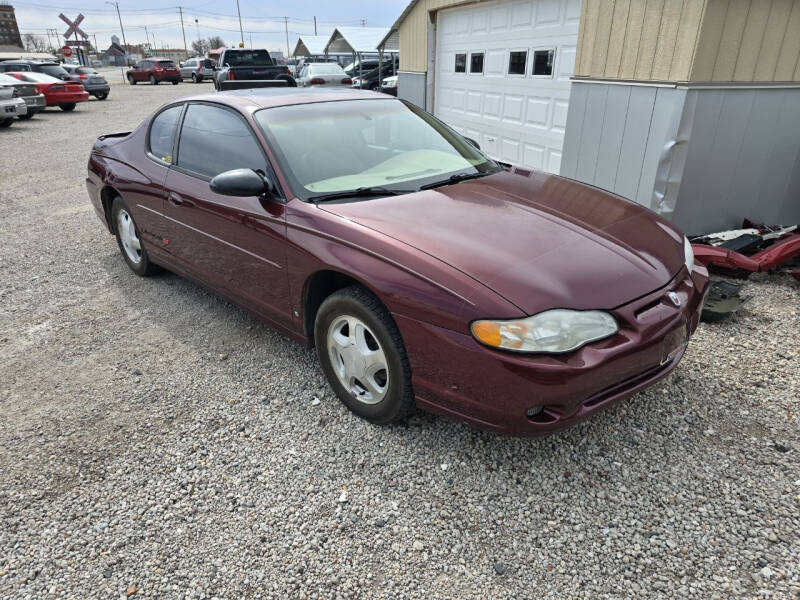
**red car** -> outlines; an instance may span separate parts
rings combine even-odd
[[[166,104],[133,131],[100,136],[89,155],[87,188],[97,214],[116,239],[124,259],[135,274],[148,275],[160,266],[203,283],[296,340],[315,346],[322,368],[338,397],[355,413],[377,424],[403,419],[415,405],[495,431],[531,436],[562,428],[661,379],[676,367],[697,324],[708,281],[707,270],[694,262],[690,243],[674,226],[643,207],[596,188],[550,174],[503,166],[484,155],[476,146],[421,109],[390,96],[366,91],[267,88],[196,96]]]
[[[37,92],[45,95],[47,106],[58,106],[64,111],[71,111],[75,109],[77,103],[88,101],[89,95],[81,83],[61,80],[46,74],[32,71],[24,72],[8,72],[7,74],[20,80],[36,84]]]
[[[169,59],[153,58],[149,58],[139,62],[126,72],[126,76],[129,83],[133,85],[139,82],[148,82],[152,85],[156,85],[164,81],[169,81],[174,85],[178,85],[182,79],[180,71],[173,61]]]

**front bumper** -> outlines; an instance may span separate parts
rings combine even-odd
[[[26,115],[28,111],[26,101],[22,98],[14,98],[9,100],[7,104],[4,104],[4,109],[2,117],[6,118]]]
[[[691,274],[684,268],[667,286],[612,311],[621,326],[618,334],[564,355],[520,355],[494,350],[480,345],[471,336],[395,315],[396,320],[408,350],[417,404],[421,407],[483,428],[514,435],[542,435],[567,427],[663,378],[678,365],[689,337],[698,325],[703,301],[708,288],[708,272],[701,266],[695,266]],[[676,293],[681,304],[678,308],[665,296],[669,290]],[[529,417],[530,409],[540,412]]]

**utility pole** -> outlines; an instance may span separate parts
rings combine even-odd
[[[361,26],[364,27],[366,26],[366,21],[367,23],[366,19],[362,18],[361,21]]]
[[[244,39],[242,23],[240,9],[239,0],[236,0],[237,6],[237,12],[239,21],[241,40],[240,38],[242,48],[244,45]]]
[[[186,37],[185,33],[183,16],[182,7],[178,7],[179,10],[183,37],[185,53],[187,59],[189,58],[188,47],[186,41]]]
[[[317,20],[315,15],[314,18],[314,26],[315,36],[317,36],[318,35],[317,30]]]
[[[284,17],[285,26],[286,38],[286,58],[288,58],[290,54],[289,46],[288,27],[288,17]]]
[[[106,4],[112,5],[116,8],[118,15],[119,22],[123,39],[123,48],[125,52],[126,63],[127,61],[127,57],[128,49],[124,31],[121,18],[118,1],[111,2],[113,1],[106,0]]]
[[[146,45],[149,46],[150,46],[150,39],[148,31],[146,24],[144,27],[146,35]]]
[[[99,57],[99,53],[100,54],[96,36],[96,34],[92,34],[95,42],[95,46],[94,47],[96,58]]]

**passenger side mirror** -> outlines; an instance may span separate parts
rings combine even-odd
[[[468,137],[464,137],[465,140],[476,148],[480,150],[480,146],[479,146],[478,142],[473,139]]]
[[[250,169],[235,169],[218,174],[210,182],[210,189],[216,193],[223,195],[243,197],[257,196],[274,194],[275,190],[275,186],[269,178],[263,174]]]

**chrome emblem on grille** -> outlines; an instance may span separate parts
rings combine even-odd
[[[669,299],[676,307],[680,307],[681,306],[681,302],[680,298],[677,293],[674,292],[674,291],[670,291],[666,294]]]

